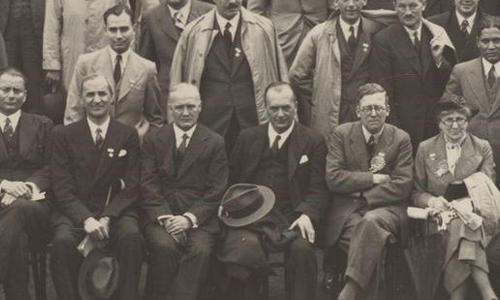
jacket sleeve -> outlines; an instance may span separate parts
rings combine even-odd
[[[141,36],[138,53],[143,57],[157,63],[157,69],[158,67],[158,59],[150,28],[151,24],[150,17],[151,16],[147,15],[142,18]]]
[[[188,212],[192,213],[198,220],[199,224],[203,224],[209,218],[216,215],[217,209],[227,186],[228,178],[228,163],[224,143],[222,137],[218,137],[218,140],[211,154],[208,173],[205,184],[207,190],[201,200],[195,202]]]
[[[8,66],[7,56],[6,52],[6,48],[4,40],[1,31],[0,34],[0,69],[2,69]]]
[[[186,55],[188,38],[186,30],[181,35],[177,43],[176,49],[175,49],[170,72],[170,85],[169,90],[172,91],[173,87],[182,82],[186,79],[184,73],[183,75],[185,65],[187,62]],[[167,103],[167,120],[170,124],[173,120],[168,109],[168,95],[166,95]]]
[[[45,19],[43,33],[43,70],[61,70],[62,68],[61,48],[62,18],[62,5],[61,0],[46,0]]]
[[[66,139],[61,129],[65,128],[61,126],[54,129],[51,140],[53,148],[53,152],[51,156],[51,181],[53,185],[53,190],[55,195],[54,200],[61,213],[70,218],[75,225],[81,225],[86,218],[94,216],[85,205],[76,195],[77,186],[74,175],[71,171],[72,165],[71,167],[72,162],[70,158],[70,150]]]
[[[81,59],[82,57],[80,56],[77,61],[73,75],[68,90],[65,109],[64,116],[64,125],[74,123],[80,120],[84,117],[84,109],[80,93],[80,91],[82,80],[85,75],[84,68],[84,64]]]
[[[122,212],[135,204],[138,199],[139,195],[140,162],[139,157],[140,153],[139,140],[136,130],[129,136],[123,149],[127,150],[127,167],[122,179],[125,185],[125,188],[114,195],[112,199],[101,215],[104,216],[114,217],[116,218],[122,215]]]
[[[492,181],[492,182],[496,182],[495,161],[494,163],[493,152],[491,146],[487,141],[484,146],[481,147],[481,154],[483,157],[483,161],[480,168],[480,172],[481,172],[488,176]]]
[[[159,173],[159,169],[161,162],[157,156],[154,141],[154,135],[152,131],[144,137],[144,141],[142,145],[141,156],[141,172],[140,181],[142,208],[150,222],[155,222],[159,216],[166,215],[171,215],[172,213],[171,209],[162,192],[162,184]]]
[[[412,194],[412,200],[413,204],[419,207],[426,207],[429,200],[433,195],[427,192],[427,180],[428,182],[425,160],[425,150],[421,143],[418,148],[415,160],[415,171],[414,186]]]
[[[40,130],[43,137],[41,141],[44,145],[36,145],[43,147],[44,162],[44,166],[32,174],[26,181],[34,183],[41,191],[47,191],[50,186],[50,158],[52,152],[51,149],[50,135],[54,126],[53,122],[49,119],[46,119],[46,121],[42,122],[38,130]]]
[[[144,112],[145,117],[149,122],[153,126],[158,127],[162,127],[165,122],[165,117],[166,101],[162,100],[166,97],[162,97],[157,79],[157,75],[156,68],[152,65],[149,78],[146,83],[146,86],[144,98]]]
[[[328,152],[326,162],[326,182],[330,190],[337,193],[346,194],[360,192],[368,189],[373,186],[373,174],[368,171],[350,171],[345,160],[344,147],[344,139],[341,133],[337,130],[332,130],[332,132],[328,138]]]
[[[249,10],[254,13],[264,16],[268,16],[268,11],[270,4],[270,0],[248,0],[247,5],[248,10]]]
[[[405,135],[403,139],[399,142],[397,156],[392,166],[392,169],[388,175],[392,178],[389,182],[375,185],[370,189],[363,192],[363,196],[367,199],[368,205],[372,207],[383,206],[407,201],[411,193],[413,184],[413,158],[411,141],[408,135]]]
[[[444,94],[453,94],[461,96],[463,96],[463,93],[462,88],[460,82],[460,72],[456,66],[455,66],[452,71],[447,84],[446,85],[445,89]]]

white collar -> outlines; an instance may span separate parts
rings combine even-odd
[[[121,53],[122,59],[120,64],[122,73],[123,74],[125,67],[127,64],[128,59],[130,55],[131,51],[130,46],[125,52]],[[112,67],[114,68],[116,62],[116,58],[118,54],[118,53],[113,50],[110,46],[106,46],[108,47],[108,51],[110,54],[111,61],[112,63]]]
[[[0,126],[2,130],[2,132],[5,126],[5,121],[8,117],[9,119],[14,132],[15,131],[17,127],[21,114],[21,110],[19,110],[8,116],[1,113],[0,114]]]
[[[448,138],[443,133],[443,135],[447,149],[450,148],[458,147],[460,149],[465,140],[467,136],[468,135],[464,135],[460,141],[455,143],[454,143],[448,140]]]
[[[467,31],[470,35],[472,29],[477,12],[477,11],[472,15],[470,17],[466,18],[460,14],[456,9],[455,12],[457,19],[459,28],[461,28],[461,25],[464,20],[467,20],[468,24]]]
[[[230,23],[231,25],[230,30],[233,41],[234,39],[241,14],[241,12],[238,12],[236,16],[235,16],[230,20],[228,20],[219,14],[216,9],[215,13],[217,22],[222,35],[225,29],[226,23]]]
[[[191,2],[192,1],[188,0],[186,4],[181,8],[179,9],[175,9],[169,5],[167,3],[167,6],[170,12],[172,18],[174,18],[174,14],[178,12],[178,13],[182,14],[181,15],[180,19],[185,26],[187,24],[187,20],[191,10]]]
[[[180,128],[174,123],[173,126],[176,142],[176,148],[178,148],[182,142],[183,136],[185,134],[189,135],[186,141],[186,145],[187,147],[189,143],[197,126],[197,124],[196,124],[186,131]]]
[[[385,125],[383,126],[382,127],[380,131],[374,134],[370,133],[362,124],[362,129],[364,138],[366,143],[368,143],[370,136],[374,135],[375,143],[378,143],[378,141],[383,132]]]
[[[414,36],[415,32],[416,32],[420,42],[422,38],[422,29],[423,23],[421,20],[419,27],[416,29],[411,29],[403,25],[404,28],[407,32],[410,37],[410,39],[413,43],[414,41]]]
[[[354,37],[357,38],[359,30],[358,31],[361,22],[361,18],[357,18],[359,19],[353,24],[350,24],[346,23],[339,15],[339,24],[346,40],[348,39],[351,33],[350,32],[350,28],[351,26],[354,27]]]
[[[482,62],[485,76],[488,77],[488,74],[491,68],[492,64],[484,58],[481,59]],[[494,64],[495,68],[495,73],[496,77],[500,77],[500,61]]]
[[[101,130],[101,134],[103,138],[104,139],[105,139],[109,126],[111,117],[108,115],[106,120],[103,124],[99,125],[95,124],[91,119],[87,117],[87,121],[90,131],[92,137],[95,143],[95,139],[96,131],[99,127]]]
[[[279,149],[283,145],[290,135],[295,125],[295,121],[293,121],[291,125],[288,129],[281,133],[276,132],[276,131],[270,122],[268,125],[268,133],[269,143],[269,147],[272,147],[272,143],[273,144],[276,137],[276,136],[280,135],[281,137],[279,141],[278,142],[278,147]]]

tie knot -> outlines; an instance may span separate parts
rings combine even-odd
[[[276,141],[280,141],[281,139],[281,135],[277,135],[275,138]]]
[[[492,64],[489,72],[492,73],[496,72],[495,71],[495,65]]]
[[[122,59],[122,55],[121,54],[117,54],[116,58],[116,62],[119,63],[120,63]]]
[[[352,34],[356,33],[355,32],[355,27],[354,26],[350,26],[349,29],[349,30],[351,33]]]
[[[230,24],[232,23],[227,22],[225,26],[225,30],[228,31],[229,31],[232,25]]]
[[[375,139],[374,135],[370,135],[369,139],[368,140],[368,144],[369,144],[371,145],[375,143]]]
[[[174,19],[179,20],[182,18],[182,13],[180,11],[176,11],[173,16],[174,16]]]
[[[464,19],[461,25],[462,29],[467,29],[468,25],[469,27],[469,22],[465,19]]]
[[[101,128],[97,128],[96,130],[96,134],[100,134],[98,135],[102,134],[102,132]]]
[[[185,132],[182,136],[183,141],[186,141],[189,137],[190,136],[186,133]]]
[[[11,122],[9,118],[7,117],[5,120],[5,125],[7,126],[11,124]]]

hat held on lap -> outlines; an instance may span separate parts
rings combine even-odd
[[[230,186],[224,195],[219,208],[219,217],[227,226],[234,227],[242,227],[254,223],[269,213],[273,208],[275,201],[275,196],[272,190],[268,187],[252,184],[247,184],[241,183]]]
[[[119,269],[118,261],[110,254],[98,248],[94,248],[84,260],[80,268],[78,282],[78,288],[82,300],[102,300],[109,299],[116,290],[118,285]]]

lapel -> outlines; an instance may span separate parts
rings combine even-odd
[[[168,4],[165,2],[156,8],[165,12],[165,14],[156,14],[157,18],[156,18],[158,25],[166,35],[170,37],[177,42],[180,36],[179,35],[178,31],[175,26],[171,15],[169,7],[168,9]],[[189,15],[188,17],[188,22],[189,20]]]
[[[395,35],[393,39],[395,51],[399,52],[400,55],[406,58],[406,59],[413,69],[422,77],[422,72],[420,62],[419,54],[417,54],[416,50],[407,32],[399,22],[398,26],[394,27],[396,28]],[[424,47],[423,43],[420,44]]]
[[[302,155],[307,144],[307,137],[302,131],[299,124],[295,124],[289,137],[290,139],[289,147],[288,152],[288,177],[289,181],[291,181],[302,156]]]
[[[110,165],[117,156],[120,150],[119,147],[120,147],[119,143],[121,135],[119,133],[116,128],[113,120],[111,120],[109,126],[100,154],[98,166],[96,171],[94,175],[94,183],[98,181],[105,173],[105,172],[109,170]],[[109,157],[108,149],[113,149],[113,157]]]
[[[440,133],[435,141],[434,148],[433,148],[436,159],[432,161],[432,165],[433,169],[431,170],[436,173],[438,169],[441,162],[448,164],[447,163],[446,144],[445,142],[443,133]],[[451,182],[455,181],[455,176],[449,171],[447,171],[447,172],[438,177],[445,185],[449,184]]]
[[[491,116],[495,113],[497,112],[500,107],[500,86],[498,82],[499,79],[497,77],[497,83],[495,84],[496,88],[497,86],[496,97],[492,105],[492,108],[489,114],[489,116]]]
[[[95,178],[96,171],[99,164],[100,157],[100,153],[97,148],[92,138],[86,117],[80,121],[80,123],[76,129],[75,136],[79,137],[75,140],[77,144],[77,149],[79,149],[82,156],[85,161],[84,165],[88,167],[89,174]]]
[[[122,100],[126,96],[130,90],[132,86],[136,85],[138,81],[142,75],[145,71],[144,66],[139,62],[139,58],[135,52],[131,51],[126,65],[122,76],[120,80],[119,89],[119,95],[117,99],[118,102]]]
[[[208,138],[204,128],[199,124],[198,124],[189,143],[183,160],[179,169],[177,173],[177,178],[180,178],[190,167],[203,151],[205,146],[203,144],[207,138]]]
[[[160,145],[165,145],[165,154],[163,159],[163,163],[162,167],[163,167],[168,177],[173,178],[175,177],[175,167],[174,163],[175,155],[174,151],[175,147],[175,136],[173,128],[173,124],[171,124],[163,130],[165,134],[159,134],[158,136],[161,140]]]
[[[488,111],[491,116],[492,113],[491,105],[490,103],[489,98],[485,84],[487,84],[484,79],[483,66],[481,60],[481,58],[477,58],[472,66],[468,70],[465,75],[468,82],[472,91],[476,96],[478,103],[483,109],[483,111]]]
[[[382,152],[382,153],[386,152],[386,149],[390,147],[392,143],[393,135],[394,137],[393,131],[392,129],[384,125],[384,129],[376,145],[375,144],[374,155],[376,155]]]
[[[3,137],[3,133],[0,133],[0,161],[2,161],[9,158],[8,152],[6,147],[4,138]],[[1,132],[1,128],[0,126],[0,130]]]
[[[32,145],[32,142],[37,132],[37,127],[36,123],[35,123],[30,120],[30,116],[26,115],[25,113],[21,112],[21,114],[18,125],[19,133],[19,152],[22,157],[25,157],[26,153],[31,150],[30,146]]]
[[[455,167],[455,178],[464,178],[471,174],[471,167],[475,168],[477,165],[474,163],[471,164],[472,161],[476,159],[476,152],[473,146],[472,141],[470,135],[467,135],[466,139],[465,139],[461,148],[461,154],[459,158]]]
[[[333,57],[336,61],[339,66],[340,66],[341,60],[340,49],[336,30],[338,19],[333,19],[332,21],[328,21],[328,23],[326,27],[325,33],[328,34],[331,48],[333,53]]]
[[[214,18],[214,25],[213,25],[217,33],[218,37],[216,35],[216,39],[219,39],[219,42],[213,43],[212,46],[216,48],[212,49],[216,56],[227,71],[227,72],[231,73],[232,69],[231,66],[225,45],[223,41],[223,37],[222,32],[217,21],[215,17]]]
[[[96,60],[96,63],[91,67],[93,68],[95,73],[102,73],[102,74],[109,82],[112,85],[113,93],[116,94],[115,87],[116,89],[116,84],[114,81],[113,73],[114,69],[114,66],[111,60],[111,56],[109,52],[110,51],[108,47],[107,47],[97,51],[101,51],[101,52]]]
[[[356,73],[359,68],[369,55],[370,51],[371,40],[371,36],[376,26],[374,22],[363,17],[361,19],[361,29],[358,41],[358,44],[354,58],[353,66],[349,75],[349,79]]]
[[[424,79],[426,75],[431,66],[431,65],[435,64],[434,60],[432,57],[432,55],[430,47],[430,41],[433,37],[431,32],[430,31],[425,25],[426,24],[422,24],[421,41],[421,51],[423,51],[424,52],[419,54],[421,61],[422,75]],[[429,39],[426,38],[429,37]]]
[[[358,169],[363,171],[369,169],[368,153],[366,146],[366,142],[362,130],[362,124],[358,121],[352,126],[350,135],[351,137],[351,144],[350,144],[352,156],[353,156],[358,165]],[[350,164],[349,160],[347,163]]]

